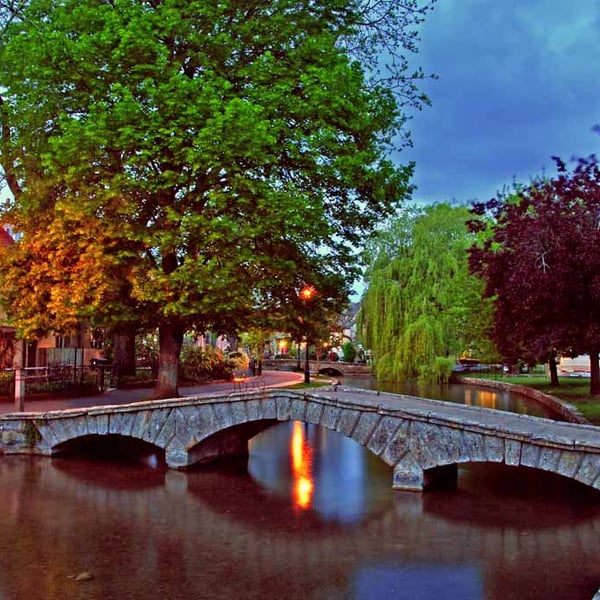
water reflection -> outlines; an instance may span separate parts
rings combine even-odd
[[[294,480],[293,491],[293,498],[296,505],[302,509],[306,509],[310,507],[312,500],[314,486],[312,472],[312,448],[305,436],[305,429],[302,423],[297,421],[293,423],[293,429],[290,442],[291,446],[292,472]]]
[[[414,382],[381,382],[365,377],[359,377],[345,376],[342,381],[344,386],[378,390],[384,392],[411,395],[419,397],[446,401],[501,410],[534,416],[545,417],[557,419],[559,415],[548,408],[535,401],[510,392],[473,387],[457,384],[430,384]]]
[[[491,465],[461,465],[457,488],[423,494],[391,491],[391,471],[382,461],[351,440],[313,426],[286,424],[273,427],[253,440],[248,465],[243,462],[183,472],[150,468],[111,459],[104,462],[78,457],[55,459],[4,456],[0,462],[0,598],[11,599],[208,598],[356,599],[390,598],[450,600],[523,600],[545,598],[590,599],[600,584],[600,565],[597,560],[600,535],[600,503],[597,496],[569,481],[535,471]],[[300,509],[294,486],[298,474],[308,477],[312,485],[309,505]],[[85,570],[93,573],[93,580],[77,583],[72,577]],[[298,463],[292,456],[300,449]]]
[[[449,598],[460,600],[485,598],[483,575],[480,568],[460,565],[450,566],[424,565],[413,565],[401,566],[393,563],[385,565],[374,565],[361,569],[355,576],[353,580],[353,597],[383,599],[395,597],[405,597],[406,590],[413,590],[410,600]]]
[[[549,530],[567,525],[582,524],[599,517],[600,493],[575,481],[549,473],[524,467],[507,466],[502,464],[475,464],[462,465],[459,469],[459,493],[449,490],[433,490],[423,495],[423,509],[427,514],[436,515],[445,520],[476,526],[480,529],[519,528],[530,530]],[[540,512],[539,505],[544,505],[545,509]]]
[[[471,406],[481,406],[486,408],[497,409],[498,404],[497,399],[498,394],[496,392],[483,390],[476,390],[465,388],[464,395],[464,404]]]
[[[355,523],[381,509],[382,502],[387,501],[392,479],[391,469],[378,458],[348,438],[335,434],[317,426],[298,422],[279,424],[251,440],[248,472],[257,483],[281,497],[290,499],[296,509],[311,509],[325,522]],[[282,448],[289,444],[289,453],[273,452],[272,447]],[[385,491],[382,497],[381,490]]]

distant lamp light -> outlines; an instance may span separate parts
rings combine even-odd
[[[316,293],[315,287],[306,285],[300,290],[299,295],[300,299],[303,301],[308,301],[312,299]]]

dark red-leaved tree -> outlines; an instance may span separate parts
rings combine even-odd
[[[600,168],[595,157],[579,160],[574,170],[568,170],[564,162],[556,157],[557,175],[553,178],[537,181],[508,195],[500,195],[486,203],[475,203],[472,209],[474,217],[470,224],[471,230],[481,232],[482,241],[470,249],[470,269],[486,281],[485,295],[494,300],[495,314],[492,334],[499,350],[508,361],[520,358],[530,361],[550,360],[552,366],[556,353],[590,354],[590,394],[600,394],[600,374],[598,356],[600,349]],[[552,378],[557,382],[555,369]]]

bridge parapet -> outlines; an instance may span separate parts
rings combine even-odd
[[[123,436],[142,440],[164,450],[167,465],[180,470],[224,456],[247,455],[249,439],[274,423],[296,420],[321,426],[346,436],[367,448],[393,468],[393,488],[419,491],[442,479],[456,477],[457,464],[469,462],[493,462],[552,471],[600,490],[600,429],[592,426],[563,423],[488,409],[398,395],[352,390],[311,393],[278,389],[210,397],[197,397],[44,413],[20,413],[0,417],[0,451],[6,454],[21,453],[51,455],[61,452],[67,443],[92,436]]]

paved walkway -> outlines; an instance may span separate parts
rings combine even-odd
[[[25,400],[25,412],[43,412],[95,406],[119,405],[150,400],[153,392],[153,388],[143,388],[141,389],[125,389],[109,390],[101,394],[83,397],[46,399],[42,400]],[[181,386],[179,392],[181,397],[216,394],[234,391],[232,382],[216,382],[190,387]],[[286,371],[262,371],[266,387],[271,388],[285,386],[303,381],[304,374]],[[0,403],[0,414],[16,413],[15,404],[11,402]]]

